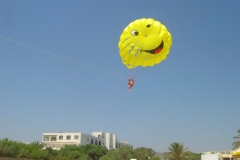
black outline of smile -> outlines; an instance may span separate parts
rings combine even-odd
[[[160,51],[159,53],[155,53],[155,51],[161,48],[161,49],[163,49],[164,45],[164,42],[163,39],[159,46],[154,49],[150,50],[143,50],[141,51],[147,52],[151,54],[158,54],[163,50]]]

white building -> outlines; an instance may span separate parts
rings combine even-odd
[[[201,156],[201,160],[240,160],[240,148],[239,150],[233,151],[215,151],[207,152],[203,152]]]
[[[89,144],[93,144],[97,145],[104,146],[109,150],[118,148],[123,147],[129,147],[132,151],[133,149],[133,145],[128,144],[128,141],[118,141],[116,135],[110,133],[98,132],[92,132],[92,135],[81,133],[80,132],[76,133],[66,133],[61,132],[57,133],[43,133],[42,138],[42,143],[44,146],[44,148],[49,147],[59,150],[60,148],[65,146],[66,145],[75,145],[77,146]]]

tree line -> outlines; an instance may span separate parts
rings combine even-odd
[[[155,156],[156,152],[152,149],[143,147],[132,150],[126,147],[111,150],[107,150],[107,148],[102,146],[90,144],[79,146],[74,146],[70,145],[64,147],[59,150],[54,150],[50,147],[43,150],[43,145],[38,142],[34,142],[27,144],[20,142],[10,140],[6,138],[0,140],[0,157],[24,158],[28,159],[43,160],[128,160],[132,159],[143,160],[149,159],[154,160],[161,160],[160,157]],[[182,143],[175,143],[177,142],[171,144],[169,148],[169,152],[165,153],[163,158],[169,160],[186,160],[184,159],[193,160],[200,160],[202,155],[193,153],[189,151],[184,147]]]
[[[90,144],[85,145],[81,146],[66,146],[58,150],[54,150],[51,148],[42,149],[43,145],[38,142],[34,142],[27,144],[20,142],[10,140],[6,138],[4,139],[0,139],[0,157],[24,158],[28,159],[45,160],[128,160],[130,159],[145,160],[150,158],[152,160],[161,160],[161,158],[155,156],[156,152],[152,149],[143,147],[132,150],[126,147],[124,147],[108,151],[106,147]],[[164,157],[161,157],[165,160],[201,160],[201,154],[193,153],[186,148],[182,143],[173,142],[168,148],[168,152],[164,152]],[[240,141],[238,140],[232,144],[234,149],[240,148]],[[240,129],[237,131],[239,135],[232,138],[240,140]]]

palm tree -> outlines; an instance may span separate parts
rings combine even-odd
[[[240,148],[240,140],[239,140],[235,142],[231,145],[233,145],[233,149],[237,149]],[[235,138],[233,139],[239,138],[240,139],[240,129],[236,131],[239,133],[239,135],[232,138]]]
[[[186,160],[190,158],[191,156],[191,152],[187,150],[189,149],[187,148],[184,149],[184,145],[181,143],[173,142],[175,143],[170,144],[170,147],[168,147],[169,152],[166,152],[164,155],[164,159],[169,160]]]

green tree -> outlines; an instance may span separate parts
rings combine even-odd
[[[201,160],[201,154],[193,153],[191,153],[189,160]]]
[[[237,149],[240,148],[240,140],[236,141],[231,145],[233,145],[233,149]],[[238,130],[237,131],[239,135],[232,138],[236,139],[240,139],[240,129]]]
[[[130,148],[126,147],[122,147],[118,149],[118,158],[117,156],[118,160],[128,160],[132,158],[133,158],[134,155],[133,152]]]
[[[88,154],[88,156],[94,160],[98,160],[98,159],[106,154],[107,154],[108,151],[106,147],[96,145],[90,144],[86,144],[88,145],[82,146],[82,148],[84,153]]]
[[[100,158],[100,160],[117,160],[119,158],[118,154],[118,150],[116,149],[112,149],[114,150],[111,150],[105,155]]]
[[[55,156],[57,160],[70,160],[74,159],[83,160],[92,160],[88,155],[88,154],[84,152],[84,146],[66,146],[62,148],[58,151],[58,152],[57,156]]]
[[[30,143],[31,145],[36,147],[37,148],[42,149],[44,147],[43,144],[37,141],[33,141],[35,142]]]
[[[74,159],[81,160],[97,160],[101,157],[107,154],[108,151],[106,147],[94,145],[92,144],[86,144],[88,145],[76,146],[66,146],[60,149],[57,156],[55,156],[57,160],[63,159],[65,160],[64,157],[66,157],[70,160]]]
[[[1,140],[0,141],[0,156],[7,157],[11,157],[16,158],[18,154],[19,147],[18,142],[10,140],[6,138]]]
[[[191,155],[191,153],[192,152],[188,151],[188,148],[184,148],[184,145],[181,143],[173,142],[175,143],[170,144],[170,147],[168,147],[169,152],[166,152],[164,155],[164,159],[169,160],[186,160],[190,159]]]
[[[128,160],[132,158],[134,158],[134,154],[132,150],[126,147],[120,147],[122,148],[115,149],[110,151],[105,155],[100,158],[100,160]]]
[[[32,151],[34,152],[30,154],[32,155],[30,156],[33,156],[34,154],[33,154],[35,152],[35,153],[35,156],[39,157],[35,159],[42,160],[55,160],[55,157],[53,155],[49,154],[49,150],[45,149],[43,150],[39,150],[39,152],[38,152]],[[34,158],[30,158],[32,159]]]
[[[156,153],[152,148],[148,148],[142,147],[141,148],[137,148],[132,152],[134,152],[134,156],[139,160],[144,160],[148,158],[148,157],[152,158]]]
[[[161,158],[159,157],[152,157],[151,160],[161,160]]]

